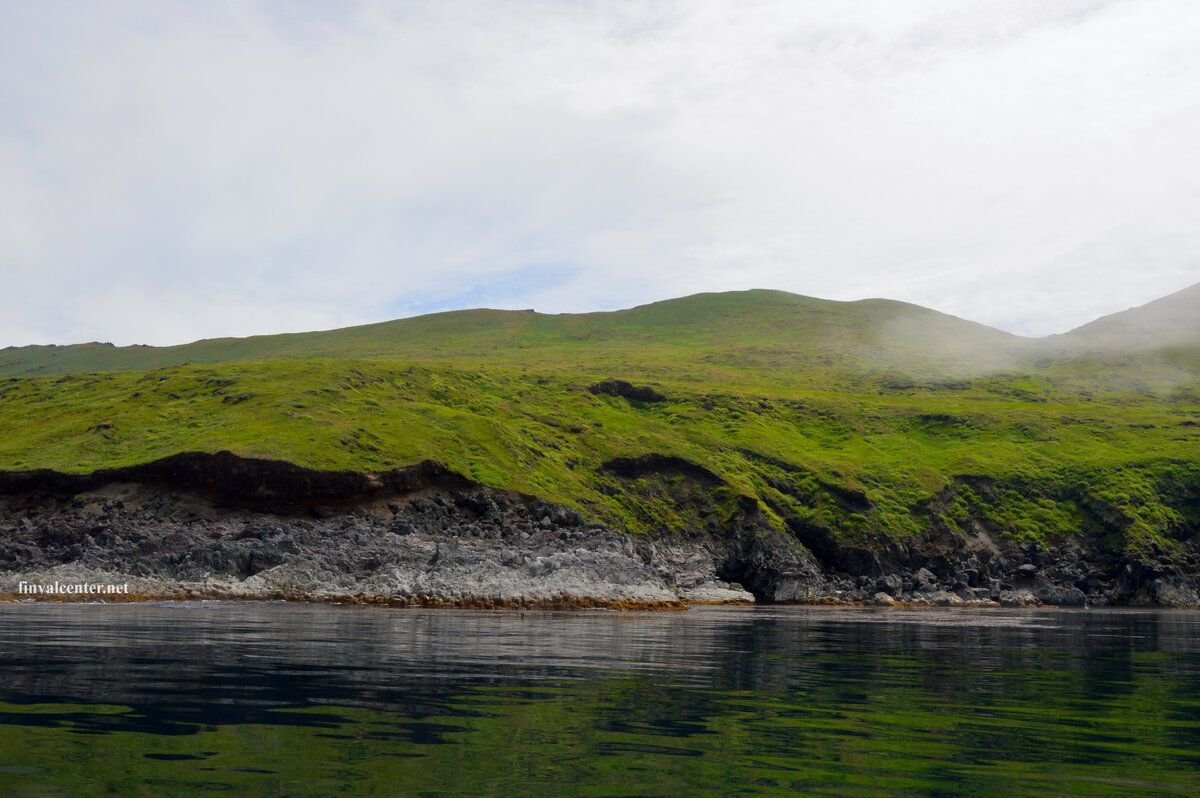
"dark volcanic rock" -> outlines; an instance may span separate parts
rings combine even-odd
[[[79,475],[40,472],[0,473],[0,594],[13,593],[20,581],[130,581],[142,595],[205,595],[323,599],[363,597],[391,602],[494,606],[658,606],[695,601],[833,602],[901,602],[943,606],[1132,605],[1200,606],[1200,554],[1193,540],[1167,554],[1125,557],[1106,552],[1103,539],[1072,541],[1062,549],[1009,545],[937,529],[902,545],[861,539],[847,546],[827,530],[794,522],[786,532],[770,524],[757,500],[744,496],[722,506],[720,518],[695,531],[632,535],[584,521],[577,512],[530,497],[484,488],[434,463],[377,474],[316,471],[226,454],[183,455],[132,468]],[[684,478],[693,497],[713,488],[728,488],[714,472],[678,457],[651,454],[608,461],[601,469],[621,479]],[[695,504],[696,519],[713,518],[713,505]]]
[[[766,523],[756,502],[743,497],[739,516],[733,521],[720,570],[721,578],[741,583],[761,601],[772,602],[792,602],[811,600],[825,593],[826,581],[810,552],[797,541]]]
[[[886,594],[892,597],[898,597],[903,591],[903,579],[899,576],[894,574],[890,574],[876,579],[876,587],[878,591]]]
[[[649,542],[594,525],[584,527],[576,512],[526,497],[478,488],[429,494],[427,490],[382,498],[374,503],[298,515],[224,506],[208,497],[146,485],[116,483],[70,497],[42,492],[0,498],[0,594],[17,592],[19,582],[130,582],[132,590],[145,596],[202,595],[320,599],[365,598],[401,603],[489,606],[664,606],[686,601],[750,601],[752,595],[718,575],[728,552],[698,543],[640,552]],[[774,562],[764,553],[763,567]]]

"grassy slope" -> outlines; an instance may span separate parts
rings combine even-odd
[[[388,358],[468,364],[539,366],[556,370],[569,362],[600,369],[629,363],[663,365],[679,362],[790,368],[792,378],[809,379],[812,371],[825,372],[835,363],[838,371],[885,370],[899,365],[924,372],[965,371],[993,364],[1022,347],[1022,339],[979,325],[915,306],[886,300],[837,302],[759,290],[721,294],[704,294],[608,313],[546,315],[527,311],[468,310],[436,314],[333,331],[227,339],[213,339],[175,347],[114,347],[102,344],[11,348],[0,351],[0,376],[145,369],[177,365],[298,357]]]
[[[1046,356],[1035,343],[916,307],[882,300],[838,303],[760,291],[691,297],[610,314],[547,316],[525,312],[465,311],[330,332],[202,342],[168,349],[91,346],[8,350],[0,354],[0,369],[15,375],[0,385],[0,469],[51,467],[73,471],[135,463],[186,450],[229,450],[325,468],[381,469],[432,457],[486,484],[532,493],[638,529],[694,526],[741,494],[756,496],[776,522],[828,529],[841,538],[908,537],[936,524],[967,528],[980,519],[997,534],[1040,539],[1095,526],[1120,537],[1121,546],[1170,545],[1172,537],[1200,521],[1190,513],[1200,495],[1200,403],[1195,398],[1195,349],[1177,348],[1169,374],[1155,358],[1092,354],[1085,360]],[[687,499],[676,477],[622,480],[599,469],[611,457],[652,453],[674,454],[705,466],[729,483],[705,507]],[[671,400],[648,404],[588,393],[587,386],[603,376],[657,385]]]
[[[1142,350],[1175,344],[1194,345],[1200,340],[1200,283],[1142,306],[1106,316],[1078,328],[1063,336],[1053,336],[1056,342],[1075,350],[1136,349]]]

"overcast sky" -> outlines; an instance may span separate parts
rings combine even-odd
[[[1025,335],[1056,332],[1200,282],[1200,4],[1194,0],[927,0],[731,2],[422,2],[69,2],[0,0],[0,345],[101,340],[163,344],[208,337],[335,327],[460,307],[534,308],[549,312],[610,309],[703,291],[765,287],[836,299],[883,296],[911,301]]]

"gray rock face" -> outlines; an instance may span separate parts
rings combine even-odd
[[[999,602],[1002,607],[1012,607],[1016,608],[1033,607],[1039,606],[1040,603],[1033,593],[1027,590],[1022,590],[1016,591],[1009,590],[1000,592]]]
[[[531,499],[487,491],[414,497],[406,501],[314,513],[308,518],[219,508],[190,495],[115,486],[69,499],[6,498],[0,506],[0,593],[18,593],[19,582],[129,582],[131,591],[145,595],[195,595],[376,600],[405,604],[656,607],[691,602],[751,602],[753,594],[717,573],[727,568],[727,552],[697,543],[653,543],[582,522],[576,513]]]
[[[945,591],[936,591],[927,598],[934,606],[945,607],[960,606],[964,604],[964,599],[952,593]]]
[[[1083,607],[1087,605],[1087,595],[1079,589],[1074,587],[1068,587],[1052,584],[1047,584],[1038,587],[1033,594],[1039,603],[1050,605],[1074,607]]]
[[[1200,606],[1200,591],[1194,582],[1178,578],[1158,577],[1139,587],[1130,601],[1134,606],[1157,606],[1183,608]]]
[[[894,597],[901,595],[903,588],[903,581],[901,577],[894,574],[890,574],[877,579],[875,585],[877,590],[889,596]]]
[[[527,497],[456,482],[432,467],[393,474],[391,492],[375,493],[349,476],[335,475],[319,486],[328,504],[302,504],[294,514],[279,514],[279,498],[248,507],[220,480],[214,498],[153,483],[72,483],[70,491],[27,488],[0,496],[0,596],[17,594],[20,582],[127,582],[141,596],[277,597],[458,606],[570,606],[665,607],[691,602],[803,602],[988,607],[1147,605],[1200,607],[1200,567],[1188,559],[1115,559],[1098,549],[1049,552],[1027,545],[985,550],[954,547],[943,540],[924,550],[916,543],[865,554],[861,540],[851,555],[836,551],[836,539],[824,540],[821,561],[795,536],[770,526],[754,500],[746,498],[722,527],[691,535],[631,535],[583,521],[575,511]],[[290,496],[286,470],[279,473],[275,496]]]

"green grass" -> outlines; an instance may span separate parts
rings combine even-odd
[[[484,484],[533,494],[637,531],[719,525],[740,495],[754,497],[774,524],[818,526],[843,539],[902,540],[934,527],[963,531],[980,522],[996,536],[1043,541],[1088,530],[1104,533],[1120,546],[1169,548],[1196,530],[1200,485],[1200,409],[1197,348],[1183,346],[1138,356],[1089,353],[1068,358],[1033,342],[919,308],[881,300],[836,304],[771,291],[699,296],[608,314],[545,316],[528,312],[464,311],[325,333],[207,341],[174,348],[69,347],[10,349],[1,354],[0,419],[0,469],[53,468],[73,472],[140,463],[179,452],[229,450],[241,455],[284,459],[315,468],[379,470],[435,459]],[[726,486],[698,492],[669,474],[628,480],[600,468],[608,459],[651,453],[679,456],[718,475]],[[647,403],[589,393],[587,386],[604,377],[655,385],[669,400]]]
[[[604,371],[633,360],[663,368],[673,363],[702,363],[710,367],[787,367],[800,377],[802,372],[849,374],[863,369],[883,371],[899,366],[932,374],[978,370],[1022,347],[1023,339],[918,307],[890,301],[835,302],[761,290],[720,294],[703,294],[610,313],[544,315],[528,311],[467,310],[436,314],[332,331],[203,341],[175,347],[115,347],[97,343],[63,347],[25,347],[0,350],[0,376],[143,369],[179,365],[285,358],[387,358],[467,364],[510,365],[555,370],[584,356],[587,364]]]

